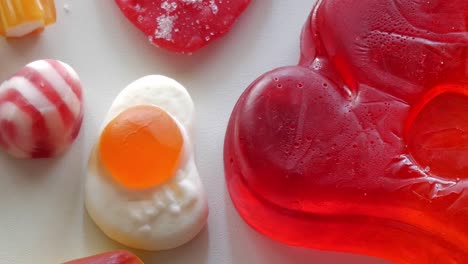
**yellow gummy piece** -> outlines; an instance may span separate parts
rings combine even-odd
[[[8,30],[27,23],[38,23],[42,24],[42,27],[54,23],[56,20],[56,14],[54,0],[0,0],[0,35],[5,36]]]

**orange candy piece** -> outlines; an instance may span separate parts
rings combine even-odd
[[[155,187],[165,182],[175,174],[181,156],[183,144],[183,137],[179,127],[173,118],[165,111],[158,107],[145,105],[130,108],[122,112],[107,125],[101,135],[99,146],[99,154],[102,163],[114,180],[123,186],[130,189],[145,189]]]
[[[45,26],[56,22],[56,13],[54,0],[0,0],[0,35],[8,37],[19,37],[33,33],[42,31]]]
[[[119,250],[120,251],[115,251],[101,254],[72,261],[63,263],[64,264],[145,264],[141,260],[131,253],[127,251]]]

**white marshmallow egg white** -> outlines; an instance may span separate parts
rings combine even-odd
[[[175,174],[166,182],[156,187],[146,190],[129,190],[115,182],[102,164],[96,146],[92,151],[88,165],[85,192],[85,202],[88,213],[100,229],[110,238],[122,244],[133,248],[153,251],[175,248],[189,241],[199,233],[206,223],[208,214],[208,207],[206,198],[195,162],[192,141],[192,128],[194,116],[194,104],[187,90],[180,84],[174,80],[164,76],[156,75],[150,75],[137,80],[126,87],[116,98],[111,106],[101,129],[101,133],[106,125],[126,109],[136,106],[145,105],[151,105],[159,107],[164,110],[175,120],[181,131],[184,140],[181,160]]]

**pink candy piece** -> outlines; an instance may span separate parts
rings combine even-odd
[[[55,60],[39,60],[28,64],[0,85],[0,146],[11,155],[18,158],[47,158],[55,156],[61,153],[74,141],[80,129],[83,116],[83,108],[81,83],[77,74],[68,64]]]

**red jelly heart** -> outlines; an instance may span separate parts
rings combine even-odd
[[[241,216],[256,230],[276,240],[292,245],[372,255],[400,263],[467,263],[468,255],[468,2],[464,0],[437,0],[427,1],[405,0],[320,0],[303,28],[300,65],[276,69],[261,76],[245,91],[235,106],[227,129],[224,152],[226,178],[231,197]]]
[[[213,40],[222,36],[227,33],[239,15],[243,12],[250,2],[250,0],[115,0],[117,4],[127,18],[138,28],[147,35],[150,42],[158,46],[174,52],[185,53],[191,53],[205,46]]]

